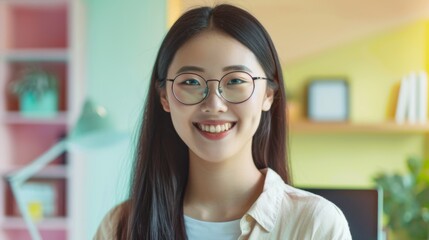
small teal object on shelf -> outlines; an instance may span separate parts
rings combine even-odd
[[[56,115],[58,111],[58,94],[56,90],[50,90],[39,96],[33,92],[25,92],[21,94],[20,99],[20,111],[23,116],[30,117],[51,117]]]
[[[19,77],[11,83],[10,88],[11,92],[19,97],[21,114],[26,117],[51,117],[56,115],[58,111],[58,79],[53,72],[51,72],[38,65],[32,65],[30,66],[26,66],[21,72]]]

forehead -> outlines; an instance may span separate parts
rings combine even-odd
[[[169,68],[168,74],[171,75],[177,74],[179,70],[185,66],[194,66],[200,68],[208,75],[215,75],[224,71],[230,66],[244,66],[254,73],[263,74],[263,70],[253,52],[234,38],[222,32],[213,30],[207,30],[197,35],[189,40],[181,47],[177,51]]]

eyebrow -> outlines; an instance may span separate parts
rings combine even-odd
[[[241,71],[252,72],[249,68],[244,65],[231,65],[233,66],[228,66],[223,68],[224,73],[225,72],[228,71]]]
[[[200,72],[204,72],[205,70],[203,68],[195,66],[184,66],[180,68],[176,73],[177,74],[185,72],[195,71]]]
[[[252,72],[249,68],[243,65],[232,65],[230,66],[225,67],[222,69],[224,72],[231,71],[241,71]],[[176,73],[177,74],[185,72],[194,72],[192,71],[201,72],[205,72],[204,68],[199,67],[195,66],[184,66],[180,68]]]

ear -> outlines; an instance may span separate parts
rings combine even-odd
[[[160,100],[163,107],[164,111],[169,112],[170,112],[170,108],[167,96],[166,90],[165,88],[161,88],[160,91]]]
[[[264,97],[262,108],[263,111],[269,111],[273,102],[274,96],[274,90],[272,88],[268,87],[266,91],[266,93]]]

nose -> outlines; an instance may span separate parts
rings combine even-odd
[[[207,82],[208,86],[208,95],[204,100],[201,105],[201,110],[204,112],[209,113],[226,112],[228,108],[226,102],[220,94],[219,91],[222,91],[218,89],[219,83],[218,81],[209,81]]]

